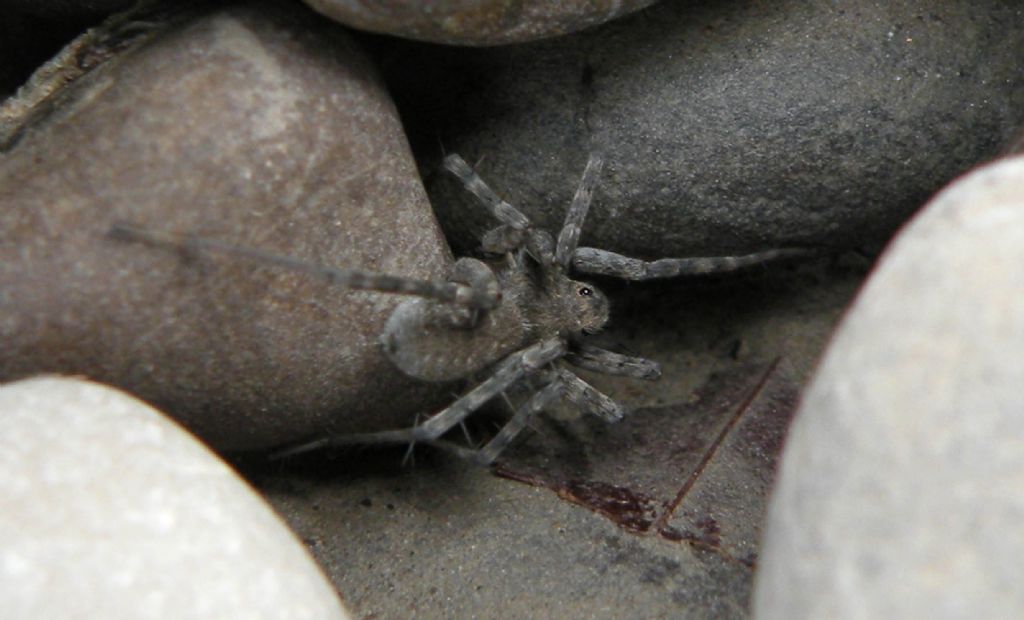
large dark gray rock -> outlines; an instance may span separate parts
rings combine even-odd
[[[136,399],[108,387],[72,378],[44,377],[0,387],[0,464],[4,473],[0,480],[0,615],[7,620],[50,618],[84,618],[170,620],[287,618],[309,620],[347,618],[336,593],[297,538],[267,504],[223,462],[179,426]]]
[[[367,2],[360,0],[304,0],[311,6],[325,15],[356,28],[439,43],[474,45],[491,45],[520,42],[559,35],[589,27],[650,5],[655,0],[570,0],[555,2],[544,0],[529,0],[513,2],[506,0],[433,0],[429,3],[418,0],[390,0],[386,2]]]
[[[559,224],[590,152],[602,153],[608,161],[583,236],[583,243],[646,256],[712,254],[791,245],[846,247],[881,242],[935,191],[955,175],[996,152],[1024,119],[1024,14],[1017,5],[998,0],[817,3],[787,0],[764,3],[663,3],[599,28],[547,42],[485,50],[414,48],[403,55],[386,54],[393,87],[425,170],[434,170],[443,150],[461,153],[504,196],[549,229]],[[481,209],[447,178],[427,186],[445,230],[465,246],[490,224]]]
[[[1024,374],[1024,160],[1017,157],[973,172],[939,195],[893,242],[839,329],[802,404],[788,438],[767,526],[755,599],[756,618],[1012,618],[1024,616],[1024,570],[1020,559],[1024,553],[1024,406],[1021,396]]]
[[[423,278],[443,276],[451,258],[430,208],[392,104],[370,67],[343,30],[300,6],[267,2],[224,8],[201,17],[173,16],[171,27],[145,29],[143,40],[125,50],[103,50],[111,58],[77,81],[31,107],[53,111],[12,134],[12,145],[0,162],[0,377],[7,380],[42,372],[74,373],[119,386],[159,406],[216,446],[230,449],[259,448],[330,430],[346,432],[408,425],[438,389],[408,380],[388,362],[378,344],[380,330],[399,298],[369,293],[349,293],[303,276],[231,258],[185,257],[174,251],[115,241],[107,235],[114,221],[126,221],[159,230],[194,234],[330,265],[362,267]]]

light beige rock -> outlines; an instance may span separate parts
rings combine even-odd
[[[229,467],[175,423],[138,400],[108,387],[78,379],[45,377],[0,386],[0,507],[0,616],[6,620],[55,618],[154,619],[323,619],[347,617],[336,594],[305,549],[274,512]]]
[[[1024,399],[1024,159],[1015,157],[972,172],[935,197],[892,243],[839,329],[804,399],[789,436],[772,502],[755,594],[755,617],[763,619],[846,618],[1020,618],[1024,613]]]

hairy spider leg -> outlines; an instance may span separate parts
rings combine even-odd
[[[473,269],[466,282],[422,280],[355,269],[344,269],[313,264],[294,258],[275,254],[260,250],[199,237],[151,230],[123,223],[117,223],[110,228],[110,235],[115,239],[190,252],[202,251],[238,257],[308,275],[352,289],[416,296],[460,305],[472,309],[487,309],[496,307],[500,300],[500,294],[492,277],[488,278],[477,269]]]
[[[444,168],[458,178],[468,191],[478,198],[481,202],[501,224],[484,234],[481,240],[482,247],[485,252],[495,254],[504,254],[525,247],[528,253],[543,264],[548,265],[555,263],[555,251],[554,242],[546,231],[539,230],[534,227],[527,216],[507,202],[501,199],[458,154],[449,154],[444,161]]]
[[[498,221],[517,231],[524,231],[531,226],[530,220],[521,212],[510,204],[501,199],[458,154],[450,154],[444,160],[443,164],[444,168],[457,177],[467,189],[479,199],[491,212]]]
[[[572,384],[572,398],[575,403],[590,386],[567,371],[552,371],[548,377],[548,384],[533,394],[528,401],[518,408],[510,421],[481,450],[470,450],[439,438],[490,399],[524,377],[539,371],[566,352],[565,340],[554,338],[526,348],[507,357],[488,379],[421,425],[404,429],[330,436],[303,443],[274,453],[270,458],[277,459],[293,456],[330,446],[378,444],[410,444],[423,443],[451,451],[462,457],[467,457],[482,464],[490,464],[526,426],[531,418],[563,393],[567,376]],[[598,393],[596,397],[592,395],[586,400],[599,402],[604,395]]]
[[[411,447],[417,443],[427,444],[450,452],[483,465],[490,465],[529,424],[532,419],[557,398],[564,398],[575,405],[584,413],[594,415],[610,422],[619,421],[627,411],[622,406],[568,370],[561,368],[545,371],[543,378],[546,384],[515,410],[514,415],[485,446],[476,451],[449,441],[423,435],[421,426],[396,430],[330,436],[291,447],[273,454],[272,459],[284,458],[331,446],[341,446],[379,444],[407,444]],[[588,366],[595,371],[651,379],[652,368],[660,373],[656,363],[640,358],[632,358],[593,348],[616,358],[635,360],[638,364]],[[509,373],[527,366],[520,357],[528,350],[523,350],[504,362],[491,378],[502,377],[485,390],[493,394],[499,383],[509,385],[531,373],[527,371],[510,378]],[[487,397],[466,404],[472,409],[459,409],[460,419],[443,430],[442,434],[462,421],[466,416],[485,402]],[[457,405],[457,401],[437,415],[443,415]],[[546,356],[535,358],[534,364],[554,354],[550,351]],[[644,368],[643,375],[637,374],[639,368]],[[475,390],[459,400],[472,396]]]
[[[411,429],[399,429],[394,430],[360,433],[354,433],[342,435],[330,435],[288,447],[271,453],[269,457],[272,460],[282,459],[321,449],[332,446],[357,445],[388,444],[412,442]]]
[[[485,446],[476,452],[473,458],[478,464],[486,466],[492,464],[497,457],[529,423],[531,419],[562,394],[564,385],[560,378],[557,378],[536,392],[522,405],[518,408],[513,416]]]
[[[268,460],[279,460],[330,447],[355,446],[365,446],[386,444],[407,445],[409,449],[403,457],[403,466],[407,462],[408,456],[417,443],[428,445],[453,453],[457,456],[470,460],[477,460],[477,450],[464,447],[450,441],[442,440],[419,440],[414,437],[415,426],[407,428],[376,432],[354,433],[339,435],[331,435],[295,445],[272,453],[268,456]]]
[[[569,208],[562,228],[558,236],[555,258],[556,265],[565,273],[569,270],[580,238],[582,227],[590,206],[603,164],[602,158],[592,155],[589,159],[578,187]]]
[[[513,228],[507,225],[500,225],[484,233],[481,239],[481,249],[488,254],[504,254],[513,251],[522,245],[525,237],[524,231]]]
[[[580,368],[606,374],[652,381],[661,378],[661,366],[656,362],[643,358],[624,355],[580,342],[574,341],[570,350],[564,358],[569,363]]]
[[[594,415],[608,422],[616,422],[622,419],[628,411],[621,404],[601,392],[573,373],[561,367],[557,372],[564,387],[564,394],[566,398],[580,409],[584,413]]]
[[[448,278],[453,282],[467,285],[472,292],[472,298],[461,300],[459,305],[469,311],[475,316],[477,310],[491,310],[498,307],[502,298],[502,291],[496,275],[491,267],[485,263],[477,259],[468,256],[457,259]]]
[[[513,417],[486,446],[478,451],[474,458],[479,464],[490,465],[498,456],[529,423],[532,418],[539,413],[558,396],[562,397],[571,402],[584,413],[594,415],[608,422],[618,422],[626,413],[625,408],[570,371],[563,368],[557,368],[547,374],[548,384],[536,393],[518,409]]]
[[[536,372],[551,362],[563,356],[567,350],[567,342],[561,338],[552,338],[530,346],[510,355],[499,365],[492,375],[463,396],[413,430],[413,438],[418,441],[430,441],[435,440],[479,408],[486,402],[522,378]]]
[[[559,396],[575,404],[583,413],[595,415],[609,422],[619,421],[626,412],[624,408],[611,398],[605,395],[571,372],[563,368],[559,368],[546,373],[547,385],[533,394],[524,404],[519,407],[514,415],[490,442],[474,454],[474,460],[481,465],[490,465],[497,457],[529,423],[531,419]]]
[[[458,154],[449,154],[444,161],[444,168],[453,174],[486,206],[501,225],[487,232],[482,239],[483,250],[493,253],[508,252],[525,244],[533,256],[542,262],[549,263],[553,260],[565,272],[571,267],[583,273],[610,276],[633,281],[675,277],[679,276],[729,272],[780,258],[809,255],[814,251],[804,248],[779,248],[740,256],[669,258],[647,261],[618,254],[610,251],[587,247],[577,247],[583,224],[593,197],[603,163],[599,156],[591,156],[569,209],[552,257],[543,239],[536,239],[542,231],[535,231],[528,217],[510,204],[500,198]]]
[[[610,276],[633,281],[667,278],[684,275],[696,275],[728,272],[773,260],[788,257],[805,256],[815,253],[810,248],[780,248],[739,256],[676,258],[666,258],[650,261],[624,256],[610,251],[587,247],[579,247],[572,256],[572,265],[578,271],[591,274]]]

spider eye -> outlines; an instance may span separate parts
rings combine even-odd
[[[578,294],[581,296],[588,297],[593,295],[593,289],[586,287],[582,287],[578,289]]]

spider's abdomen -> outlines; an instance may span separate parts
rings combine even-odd
[[[522,314],[514,304],[504,304],[482,316],[476,325],[470,328],[452,328],[449,306],[420,298],[406,300],[396,308],[386,324],[382,338],[385,352],[394,365],[407,375],[426,381],[439,382],[464,378],[498,361],[524,346],[527,332]]]

